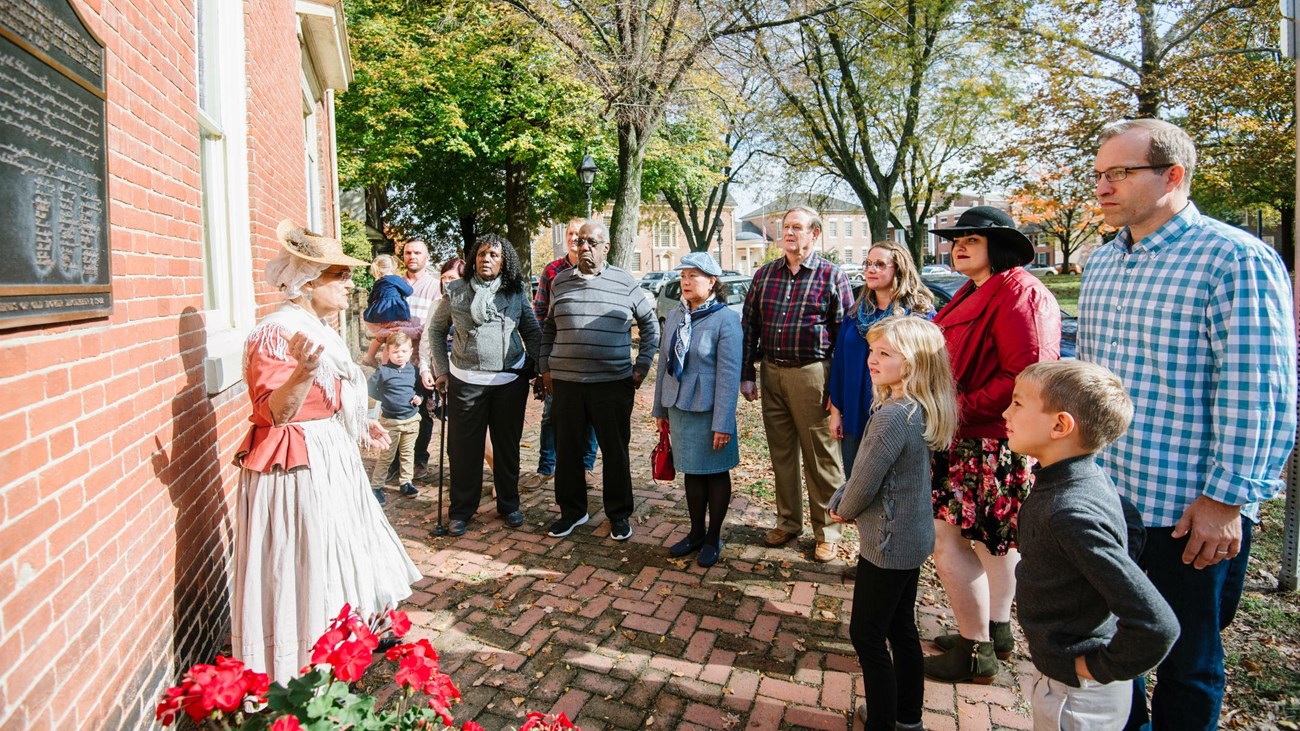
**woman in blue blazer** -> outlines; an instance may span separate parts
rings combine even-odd
[[[680,557],[699,551],[698,564],[707,567],[716,564],[722,549],[721,528],[731,497],[730,471],[739,461],[736,433],[736,409],[741,370],[743,332],[739,315],[727,308],[719,264],[707,253],[695,252],[685,255],[676,270],[681,272],[682,304],[668,315],[662,332],[652,414],[660,424],[668,423],[676,469],[684,474],[685,491],[691,520],[691,533],[670,548],[671,556]],[[710,520],[705,530],[706,511]]]

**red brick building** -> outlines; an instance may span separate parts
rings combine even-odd
[[[155,700],[187,664],[208,658],[228,640],[227,575],[233,522],[234,450],[244,433],[248,407],[240,372],[242,340],[276,299],[261,279],[262,266],[277,250],[274,228],[286,216],[332,235],[338,227],[333,130],[333,94],[346,87],[351,73],[341,1],[159,0],[21,0],[0,3],[0,41],[9,61],[40,69],[42,57],[14,51],[66,33],[87,34],[102,44],[102,88],[112,309],[106,318],[27,324],[0,332],[0,728],[121,729],[152,727]]]

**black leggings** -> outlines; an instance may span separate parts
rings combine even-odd
[[[684,478],[685,490],[691,522],[690,536],[695,537],[704,536],[707,542],[716,546],[720,540],[720,531],[731,500],[731,480],[729,471],[710,474],[686,474]],[[707,534],[705,530],[705,515],[707,509],[709,521]]]

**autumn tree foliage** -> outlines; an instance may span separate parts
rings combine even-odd
[[[1043,170],[1024,176],[1024,181],[1009,197],[1013,216],[1020,225],[1034,227],[1040,235],[1047,238],[1061,253],[1061,272],[1068,271],[1073,259],[1087,246],[1096,242],[1104,224],[1102,211],[1096,200],[1090,180],[1086,178],[1087,169]]]
[[[346,0],[355,82],[338,100],[337,111],[341,177],[346,185],[383,187],[389,192],[396,225],[433,238],[447,234],[465,244],[486,230],[504,233],[527,263],[531,235],[543,221],[580,213],[584,194],[573,172],[597,123],[599,100],[592,89],[574,77],[569,59],[532,25],[506,9],[481,0],[464,3],[393,0]]]
[[[773,121],[782,148],[776,151],[793,169],[830,174],[848,184],[863,206],[873,238],[884,239],[891,224],[905,230],[914,256],[920,261],[926,219],[949,202],[943,198],[959,190],[969,168],[957,163],[974,155],[982,130],[992,126],[1003,87],[997,69],[967,42],[973,30],[963,4],[952,0],[908,0],[893,3],[870,0],[836,7],[834,11],[795,27],[776,29],[759,35],[756,55],[779,91],[780,105]]]
[[[639,221],[646,150],[693,69],[714,49],[718,39],[751,33],[760,29],[797,23],[821,13],[823,9],[802,10],[791,3],[770,4],[762,0],[618,0],[614,2],[594,2],[590,0],[504,0],[557,40],[574,60],[581,77],[597,88],[603,111],[611,117],[617,132],[617,178],[613,191],[614,208],[610,225],[611,263],[626,268],[633,249]]]

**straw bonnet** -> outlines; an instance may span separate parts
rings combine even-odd
[[[292,255],[319,264],[349,266],[367,266],[369,262],[346,255],[339,240],[322,236],[296,224],[290,219],[285,219],[277,226],[277,236],[283,248]]]

